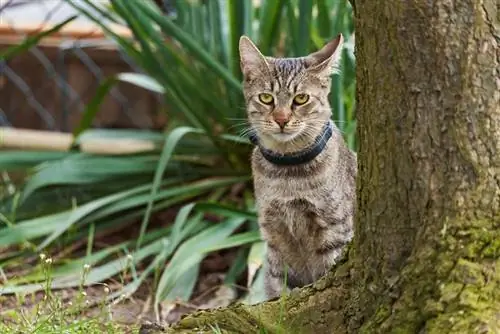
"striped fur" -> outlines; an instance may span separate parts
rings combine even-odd
[[[277,166],[266,160],[256,147],[252,156],[252,167],[261,234],[268,246],[265,282],[267,298],[274,298],[280,294],[283,286],[284,271],[287,267],[288,288],[300,287],[312,283],[325,274],[337,261],[343,248],[352,239],[357,163],[355,154],[348,149],[337,128],[323,151],[311,162],[294,166]],[[297,152],[310,146],[331,116],[328,94],[330,90],[331,76],[338,68],[342,40],[341,36],[317,52],[303,58],[275,58],[263,56],[248,38],[242,37],[240,41],[241,66],[244,76],[244,89],[249,123],[259,138],[259,143],[266,148],[281,153]],[[272,120],[274,112],[288,113],[291,117],[284,129]],[[309,101],[301,106],[293,105],[292,100],[298,94],[309,94]],[[258,96],[262,93],[272,94],[274,102],[271,106],[260,102]]]

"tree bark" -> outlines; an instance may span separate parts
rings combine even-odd
[[[230,333],[254,333],[263,330],[267,333],[370,333],[500,333],[500,61],[499,4],[494,0],[464,0],[404,1],[356,0],[356,36],[359,160],[355,238],[343,262],[317,283],[293,292],[285,298],[253,306],[237,305],[224,309],[200,312],[186,317],[168,331],[174,333],[211,333],[214,327]]]

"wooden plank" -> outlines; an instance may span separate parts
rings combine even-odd
[[[72,134],[59,132],[10,128],[6,127],[0,127],[0,149],[13,149],[45,151],[69,151],[73,139]],[[100,155],[117,155],[148,152],[152,151],[157,148],[153,141],[133,139],[105,138],[97,139],[84,139],[80,145],[80,151]]]

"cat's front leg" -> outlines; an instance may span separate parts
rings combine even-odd
[[[267,299],[272,299],[280,296],[285,288],[285,292],[288,292],[289,290],[286,286],[285,277],[284,273],[286,268],[284,263],[281,258],[279,253],[273,248],[268,246],[266,258],[265,269],[264,284],[265,292]]]

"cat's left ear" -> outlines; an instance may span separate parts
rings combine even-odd
[[[306,57],[306,62],[308,66],[308,70],[318,75],[325,76],[329,76],[340,71],[340,63],[342,52],[344,40],[342,34],[339,34],[336,38],[332,40],[324,46],[319,50],[311,54]]]

